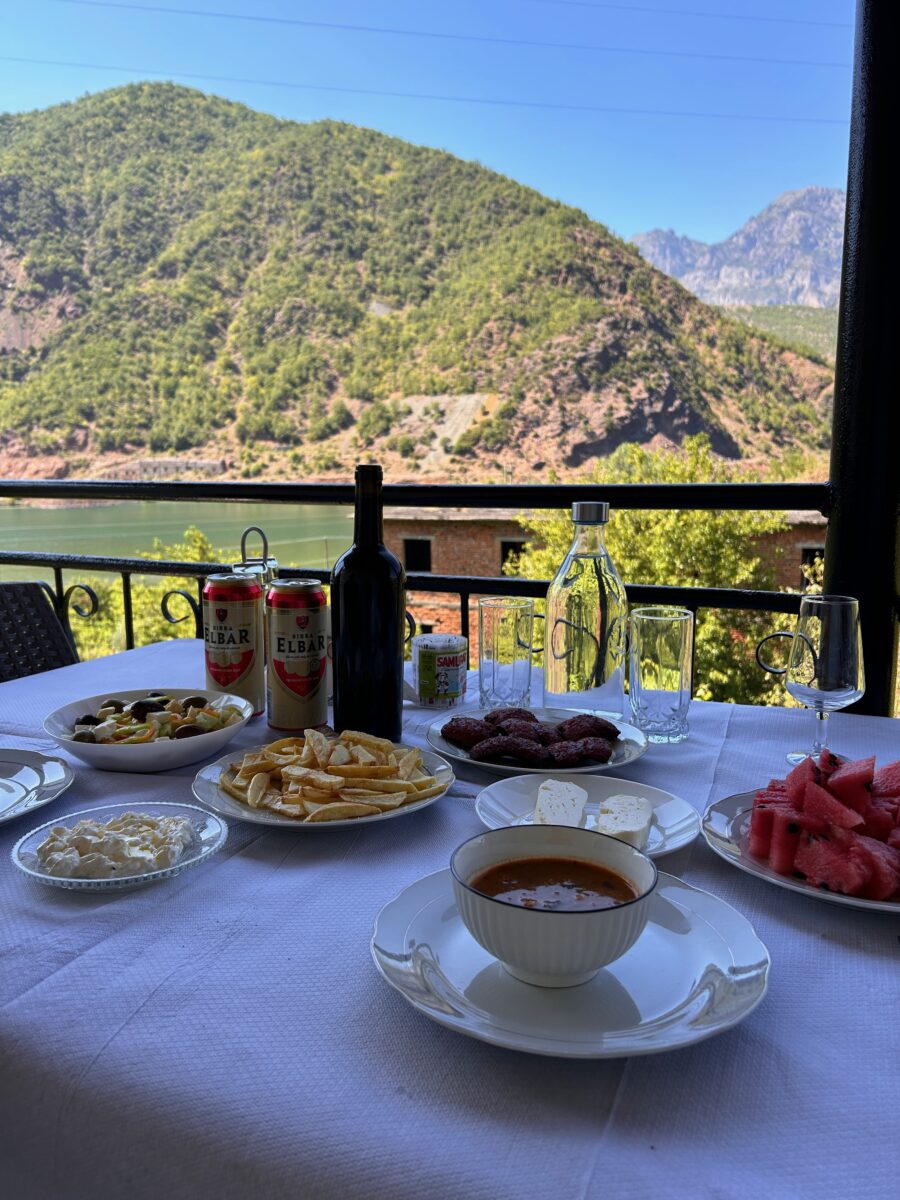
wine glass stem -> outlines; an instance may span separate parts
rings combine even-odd
[[[827,724],[829,716],[828,711],[822,710],[815,710],[816,719],[814,743],[811,751],[809,755],[817,760],[825,749],[827,740],[828,728]]]

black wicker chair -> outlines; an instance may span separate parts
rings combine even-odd
[[[0,583],[0,683],[78,662],[78,656],[44,589],[39,583],[27,582]]]

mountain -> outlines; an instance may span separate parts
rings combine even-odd
[[[704,305],[587,216],[471,162],[332,120],[298,125],[172,84],[134,84],[42,111],[0,117],[0,471],[4,474],[125,474],[172,471],[157,459],[181,455],[179,470],[210,469],[244,477],[327,477],[366,455],[384,460],[393,477],[472,478],[506,468],[518,479],[554,469],[564,474],[625,441],[678,444],[686,435],[706,431],[721,454],[761,458],[784,446],[821,447],[827,439],[831,374],[821,361],[793,351]]]
[[[680,280],[689,290],[708,303],[722,305],[797,305],[828,308],[838,306],[846,193],[837,189],[811,187],[783,194],[723,242],[710,245],[681,236],[670,230],[654,230],[631,239],[649,263]]]

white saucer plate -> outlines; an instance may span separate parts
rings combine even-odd
[[[300,832],[319,832],[371,824],[402,817],[421,811],[442,798],[456,779],[451,768],[440,756],[427,751],[422,751],[422,767],[444,787],[441,792],[422,801],[367,817],[307,823],[301,820],[284,816],[266,809],[250,807],[232,797],[218,786],[219,777],[230,763],[237,760],[244,754],[266,749],[260,745],[237,754],[233,753],[201,768],[193,782],[193,795],[212,810],[228,818],[274,827],[287,828]]]
[[[0,747],[0,824],[17,818],[49,803],[63,793],[74,781],[74,773],[67,763],[60,759],[29,751]]]
[[[727,1030],[747,1016],[764,997],[770,963],[768,952],[748,921],[724,902],[661,872],[646,930],[631,950],[584,985],[565,989],[535,987],[516,980],[469,935],[455,906],[450,870],[444,870],[416,881],[382,909],[377,918],[371,944],[374,963],[386,981],[423,1015],[461,1034],[507,1048],[541,1055],[576,1058],[609,1058],[656,1053],[690,1045]]]
[[[741,870],[782,888],[823,902],[872,911],[900,914],[900,902],[893,900],[880,901],[844,895],[815,888],[801,881],[778,874],[765,863],[749,855],[746,847],[755,790],[730,796],[711,804],[704,814],[701,824],[703,834],[710,848],[726,861]]]
[[[605,775],[580,778],[577,785],[587,790],[586,817],[594,816],[601,802],[614,795],[632,795],[646,798],[653,805],[653,817],[647,844],[642,849],[650,858],[658,858],[688,845],[696,838],[700,828],[699,814],[687,801],[669,792],[632,781]],[[558,778],[554,773],[500,780],[483,789],[476,799],[476,812],[485,826],[490,829],[520,825],[530,825],[539,787],[544,780]]]
[[[454,716],[482,719],[489,709],[479,709],[445,713],[431,723],[426,734],[426,739],[433,748],[446,758],[501,777],[510,777],[524,775],[547,775],[548,766],[533,767],[506,762],[486,762],[473,760],[468,752],[444,739],[440,731]],[[552,769],[554,775],[592,774],[622,767],[638,759],[647,751],[649,744],[643,731],[616,719],[613,723],[620,729],[620,737],[613,745],[613,754],[607,763],[594,762],[578,767]],[[530,710],[540,721],[555,724],[575,715],[590,711],[583,709],[564,709],[531,707]]]
[[[108,805],[66,814],[57,820],[47,822],[24,836],[12,847],[11,858],[14,864],[30,878],[45,885],[68,890],[99,892],[119,891],[136,888],[175,876],[199,864],[223,847],[228,835],[228,825],[216,816],[192,805],[169,803],[147,803],[136,801],[130,804]],[[73,878],[52,876],[41,870],[36,855],[37,848],[45,839],[50,829],[58,825],[73,826],[79,819],[88,819],[103,823],[126,812],[134,812],[160,818],[176,816],[184,817],[191,821],[196,834],[195,844],[187,849],[179,860],[168,868],[137,874],[98,879]]]

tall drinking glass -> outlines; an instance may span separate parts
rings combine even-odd
[[[826,747],[828,713],[850,706],[864,695],[865,685],[858,601],[853,597],[811,594],[803,597],[786,670],[786,688],[790,695],[816,713],[814,744],[808,754],[796,752],[787,755],[789,762],[796,764],[808,757],[818,757]]]
[[[489,597],[480,599],[478,607],[479,631],[479,676],[480,702],[483,709],[504,706],[522,707],[528,705],[530,698],[532,662],[532,644],[534,609],[533,600],[509,597]]]
[[[688,712],[691,696],[693,635],[693,615],[689,610],[670,606],[654,606],[634,609],[630,615],[629,698],[634,724],[645,733],[649,741],[656,743],[676,743],[686,739],[689,731]]]

